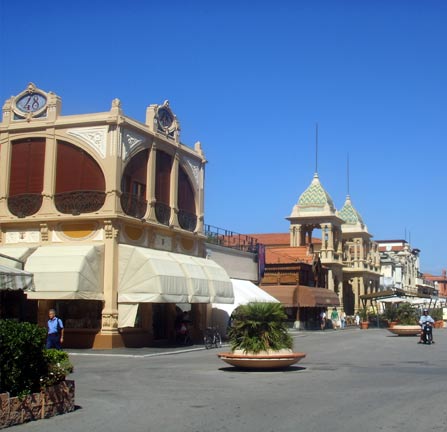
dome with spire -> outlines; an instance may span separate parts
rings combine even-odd
[[[339,216],[343,219],[344,224],[342,226],[346,228],[345,225],[355,226],[359,228],[363,231],[368,231],[361,216],[352,204],[351,199],[349,193],[346,198],[345,202],[342,208],[339,212]]]
[[[321,184],[317,173],[315,173],[312,181],[309,187],[303,192],[298,201],[297,205],[294,206],[291,217],[307,214],[318,215],[336,215],[336,209],[332,199]]]

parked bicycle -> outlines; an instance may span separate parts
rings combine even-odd
[[[204,344],[206,349],[222,347],[222,340],[221,335],[218,329],[219,328],[212,326],[214,327],[208,327],[205,329],[204,338]]]

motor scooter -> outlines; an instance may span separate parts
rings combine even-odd
[[[432,327],[433,329],[432,323],[428,322],[425,322],[422,326],[422,340],[424,344],[432,344],[433,340],[432,333]]]

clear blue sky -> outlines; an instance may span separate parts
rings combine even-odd
[[[319,122],[319,177],[339,210],[347,195],[346,158],[350,158],[350,195],[375,239],[411,239],[412,246],[421,249],[421,271],[439,273],[447,264],[446,198],[447,114],[447,0],[397,0],[217,1],[79,0],[71,2],[49,0],[41,2],[0,0],[0,102],[22,91],[30,81],[46,91],[53,91],[63,98],[63,115],[109,110],[112,100],[120,97],[125,114],[144,122],[146,106],[168,99],[182,126],[182,140],[188,147],[201,140],[208,162],[206,174],[206,223],[242,233],[286,232],[289,226],[286,219],[300,195],[310,184],[315,168],[315,122]]]

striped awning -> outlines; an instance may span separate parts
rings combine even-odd
[[[28,272],[13,268],[0,265],[0,290],[17,290],[34,291],[33,274]]]

